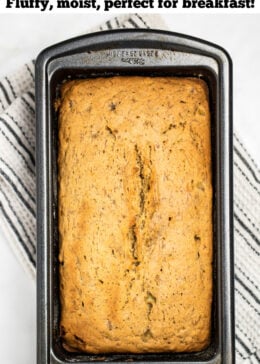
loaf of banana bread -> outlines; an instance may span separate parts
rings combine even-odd
[[[59,210],[61,334],[66,350],[94,353],[190,352],[203,350],[210,342],[212,289],[212,197],[210,115],[207,84],[198,78],[120,76],[114,77],[69,81],[63,84],[59,101],[59,149],[58,158],[59,180]]]

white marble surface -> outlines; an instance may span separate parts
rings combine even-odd
[[[0,305],[0,347],[1,357],[0,362],[4,364],[32,364],[36,362],[35,358],[36,354],[36,290],[35,283],[24,270],[17,260],[10,248],[9,243],[5,237],[1,228],[0,229],[0,290],[1,294]]]
[[[260,164],[260,146],[259,139],[260,129],[259,112],[257,108],[259,104],[260,74],[259,70],[260,58],[260,43],[258,38],[260,33],[260,15],[176,15],[163,15],[164,20],[171,30],[196,36],[219,44],[228,50],[233,60],[234,66],[234,126],[256,161]],[[31,364],[36,363],[36,313],[35,284],[17,262],[0,227],[0,245],[1,249],[0,260],[0,288],[1,292],[0,309],[0,320],[1,324],[0,339],[1,364]],[[112,14],[106,15],[48,15],[0,15],[0,78],[7,73],[13,71],[29,59],[34,58],[42,48],[59,41],[78,34],[112,16]]]

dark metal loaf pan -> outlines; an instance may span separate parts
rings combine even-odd
[[[38,313],[37,320],[38,364],[105,362],[130,362],[215,363],[234,363],[234,357],[233,247],[232,144],[232,113],[231,60],[225,51],[217,46],[201,40],[174,33],[150,30],[119,30],[92,34],[70,40],[51,47],[42,52],[36,61],[37,152],[37,297]],[[61,345],[59,334],[59,309],[58,244],[57,217],[57,117],[53,106],[60,84],[65,80],[71,78],[82,78],[115,75],[184,76],[200,77],[207,82],[210,94],[212,149],[212,159],[214,198],[213,219],[214,223],[213,296],[211,344],[206,350],[196,353],[122,354],[98,355],[74,354],[66,352]]]

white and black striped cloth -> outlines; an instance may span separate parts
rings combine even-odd
[[[22,67],[18,72],[1,80],[0,87],[0,223],[14,251],[25,267],[35,276],[36,260],[36,226],[35,161],[35,111],[34,88],[34,62],[30,62]],[[260,173],[257,166],[248,153],[238,137],[234,134],[234,195],[235,239],[235,288],[236,310],[236,355],[237,363],[260,363],[259,279],[260,203]],[[139,15],[135,14],[114,19],[105,23],[99,30],[118,28],[154,28],[160,25],[161,19],[157,16]]]

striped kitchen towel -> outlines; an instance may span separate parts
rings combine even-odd
[[[34,87],[34,62],[30,62],[22,67],[19,71],[5,78],[0,81],[0,144],[1,148],[0,157],[0,222],[8,240],[18,258],[34,278],[36,265],[36,227],[35,166],[35,110]],[[237,134],[234,134],[234,183],[235,273],[236,325],[236,355],[237,363],[260,363],[259,285],[260,281],[259,273],[260,215],[260,172],[257,166],[248,153]],[[115,18],[101,26],[100,30],[119,28],[148,28],[163,27],[159,16],[139,15],[135,14],[127,16]]]

